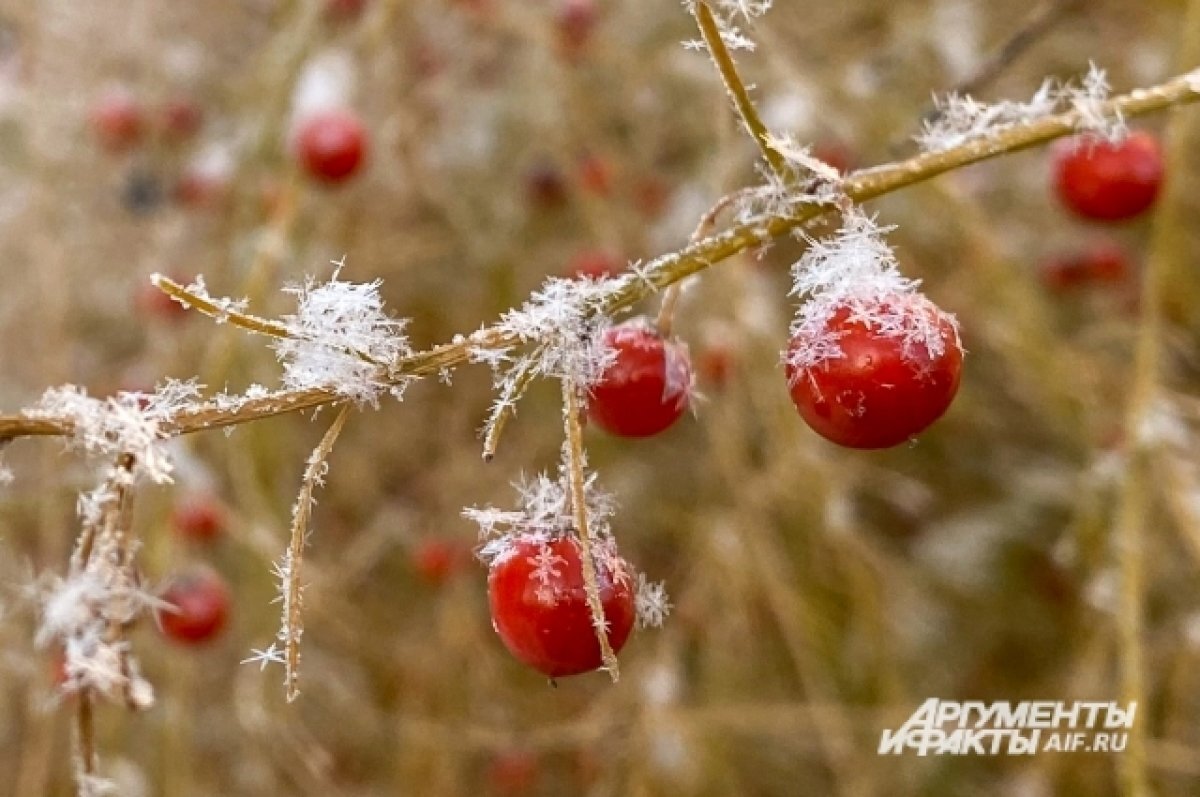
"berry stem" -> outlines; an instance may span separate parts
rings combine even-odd
[[[304,549],[306,545],[315,488],[322,483],[326,461],[343,428],[351,406],[347,404],[342,406],[335,419],[308,459],[295,509],[283,575],[283,629],[286,700],[292,703],[299,694],[298,683],[300,652],[299,648],[303,630],[301,615],[303,586],[301,576]]]
[[[221,306],[205,297],[193,292],[166,276],[156,274],[151,277],[152,284],[177,301],[221,322],[227,322],[236,327],[255,333],[282,339],[291,338],[292,334],[284,325],[271,320],[235,311]]]
[[[842,181],[843,192],[857,204],[882,196],[960,168],[1028,148],[1074,133],[1081,116],[1075,110],[1004,129],[991,136],[972,139],[956,147],[854,172]],[[812,204],[799,207],[793,212],[742,223],[676,251],[660,256],[641,268],[616,280],[614,290],[596,310],[610,314],[627,309],[653,293],[735,255],[761,246],[831,211],[833,206]],[[163,433],[172,436],[240,424],[294,411],[335,403],[343,399],[332,387],[280,392],[227,409],[208,404],[179,411],[163,426]],[[490,327],[401,359],[388,369],[388,378],[397,382],[415,377],[433,375],[468,362],[475,350],[509,348],[521,342],[515,336]],[[1200,100],[1200,69],[1113,99],[1103,106],[1104,115],[1130,119]],[[68,419],[33,418],[19,414],[0,417],[0,442],[23,436],[70,436],[74,428]]]
[[[790,180],[792,175],[782,154],[772,146],[770,134],[758,113],[738,72],[734,61],[724,41],[712,12],[705,0],[697,0],[692,7],[692,12],[711,57],[723,81],[737,113],[772,171],[784,181]]]
[[[579,395],[579,389],[570,379],[563,379],[562,383],[564,423],[566,438],[566,454],[571,506],[580,545],[585,590],[596,636],[600,648],[603,665],[615,683],[619,678],[618,662],[609,642],[607,632],[607,625],[597,579],[598,569],[591,543],[592,539],[587,517],[586,486],[580,417],[582,408]]]

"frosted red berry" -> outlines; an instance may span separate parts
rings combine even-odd
[[[226,512],[219,502],[212,496],[205,494],[197,494],[183,497],[173,508],[171,514],[171,527],[182,537],[200,542],[208,542],[220,537],[225,531],[227,524]]]
[[[607,329],[603,341],[615,353],[615,358],[592,387],[588,409],[590,419],[599,427],[612,434],[625,437],[648,437],[664,431],[678,420],[688,407],[692,385],[692,369],[686,349],[674,342],[664,340],[658,332],[642,320],[637,319]]]
[[[205,643],[216,637],[226,626],[230,612],[231,600],[229,589],[219,575],[208,569],[198,569],[176,577],[160,597],[175,610],[161,609],[158,614],[160,626],[165,636],[179,643],[190,645]]]
[[[363,165],[368,149],[366,129],[356,115],[346,110],[329,110],[315,113],[300,124],[296,138],[297,155],[301,166],[310,177],[327,184],[339,184],[353,177]]]
[[[1055,147],[1053,167],[1056,192],[1063,204],[1077,215],[1088,219],[1113,222],[1133,218],[1147,210],[1157,198],[1165,174],[1160,144],[1153,135],[1139,130],[1116,144],[1079,136]]]
[[[92,130],[99,144],[107,151],[117,153],[130,149],[140,142],[145,128],[144,111],[132,94],[126,90],[117,88],[110,90],[100,97],[91,110],[89,119]]]
[[[491,564],[488,582],[489,602],[493,625],[508,650],[522,662],[552,678],[573,675],[595,670],[603,663],[586,595],[580,544],[575,538],[566,536],[550,540],[534,536],[517,537]],[[608,642],[614,652],[620,651],[631,633],[636,616],[632,571],[624,560],[616,556],[612,542],[597,543],[597,584],[607,626]]]
[[[588,278],[596,280],[612,277],[624,268],[624,263],[608,252],[601,250],[585,250],[575,255],[570,261],[567,268],[568,275],[574,278]]]
[[[790,395],[804,421],[820,435],[840,445],[860,449],[880,449],[903,443],[928,427],[948,409],[959,387],[963,352],[953,319],[921,295],[883,297],[852,310],[847,304],[833,308],[822,328],[797,332],[790,341],[786,368]],[[836,351],[814,358],[804,353],[821,351],[830,344],[836,344]]]

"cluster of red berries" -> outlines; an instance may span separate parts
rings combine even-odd
[[[214,639],[227,626],[231,605],[231,592],[223,578],[209,566],[195,566],[173,577],[160,597],[172,608],[161,610],[158,614],[159,627],[167,638],[184,645],[198,645]],[[213,497],[206,494],[195,494],[181,499],[172,510],[170,523],[173,529],[182,538],[195,543],[210,544],[222,535],[227,525],[225,510]]]
[[[1052,170],[1054,190],[1060,202],[1077,217],[1092,222],[1111,224],[1138,218],[1152,208],[1160,192],[1164,177],[1164,166],[1160,143],[1151,133],[1137,131],[1114,143],[1083,136],[1061,141],[1052,149]],[[1042,281],[1050,289],[1057,292],[1093,285],[1119,285],[1126,282],[1132,270],[1128,255],[1112,241],[1101,240],[1076,253],[1047,259],[1041,270]]]

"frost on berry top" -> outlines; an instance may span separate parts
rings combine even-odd
[[[547,540],[563,536],[574,524],[566,478],[554,479],[543,472],[532,479],[523,479],[514,485],[518,495],[518,509],[504,510],[489,506],[484,508],[470,507],[463,510],[463,516],[477,524],[484,543],[479,552],[480,559],[489,564],[511,553],[515,540],[529,538]],[[611,495],[597,487],[595,474],[589,474],[585,485],[589,531],[597,538],[609,537],[611,533],[608,521],[615,509],[615,503]]]
[[[1029,101],[1003,101],[991,104],[978,101],[968,95],[951,94],[934,100],[937,111],[935,118],[924,121],[922,131],[914,138],[924,152],[938,152],[953,148],[976,139],[987,138],[1005,130],[1062,111],[1075,111],[1079,116],[1077,130],[1115,143],[1127,134],[1125,122],[1120,112],[1109,107],[1109,86],[1105,71],[1090,62],[1088,71],[1078,83],[1071,82],[1061,83],[1053,79],[1046,79]]]
[[[311,277],[302,284],[288,286],[285,291],[298,297],[297,313],[282,318],[290,337],[276,340],[272,345],[284,367],[283,384],[286,389],[329,388],[358,403],[377,405],[379,395],[387,390],[400,399],[405,383],[392,384],[388,372],[397,360],[412,352],[403,330],[407,322],[387,315],[379,291],[380,279],[366,284],[338,280],[341,262],[333,276],[328,282],[318,284]]]
[[[85,390],[73,384],[48,389],[34,407],[24,411],[24,415],[31,418],[49,418],[68,421],[72,427],[68,444],[91,454],[112,458],[120,454],[132,455],[133,461],[132,474],[145,475],[157,483],[170,483],[173,468],[170,457],[164,446],[166,435],[163,427],[175,413],[195,404],[199,396],[199,386],[193,381],[167,380],[152,393],[125,392],[103,399],[88,396]]]
[[[841,330],[830,327],[829,321],[840,312],[846,312],[846,322],[867,327],[882,337],[900,339],[904,356],[936,358],[944,354],[946,343],[941,324],[944,319],[954,324],[953,316],[940,311],[919,292],[920,281],[904,277],[899,271],[895,255],[883,237],[892,227],[880,227],[856,206],[844,212],[842,229],[827,239],[807,239],[809,249],[793,267],[793,295],[801,297],[802,303],[791,326],[792,345],[785,356],[787,364],[798,372],[843,355],[840,342]]]

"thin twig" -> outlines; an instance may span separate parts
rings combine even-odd
[[[985,88],[1008,68],[1025,52],[1081,6],[1081,0],[1046,0],[1035,8],[1015,31],[977,68],[973,74],[952,89],[952,93],[963,95],[973,95]]]
[[[301,616],[303,587],[301,573],[315,488],[322,483],[326,461],[348,417],[350,405],[345,404],[308,460],[294,514],[286,563],[284,590],[285,689],[287,702],[291,702],[299,696],[298,683],[300,653],[299,648],[303,629]]]
[[[727,208],[747,193],[746,188],[724,195],[704,214],[689,238],[689,245],[693,245],[712,233],[720,214]],[[671,284],[665,293],[655,325],[662,337],[670,338],[675,312],[681,292],[681,282]]]
[[[1002,129],[991,136],[976,138],[952,148],[852,173],[841,182],[845,195],[857,203],[885,195],[963,167],[1025,149],[1074,133],[1081,117],[1075,110]],[[742,252],[756,248],[833,210],[832,206],[812,204],[798,207],[793,213],[740,224],[675,252],[664,255],[616,281],[615,288],[598,310],[612,315],[626,309],[653,293]],[[179,411],[164,426],[163,433],[173,436],[238,424],[344,400],[330,387],[278,392],[268,397],[244,402],[236,408],[222,408],[210,403]],[[475,350],[510,348],[520,342],[515,335],[491,327],[401,359],[387,373],[394,382],[434,374],[470,361]],[[1150,88],[1138,89],[1109,101],[1103,108],[1106,115],[1121,114],[1126,120],[1200,100],[1200,72],[1191,72]],[[69,419],[30,418],[20,414],[0,417],[0,440],[29,436],[67,436],[74,430]]]
[[[175,300],[221,322],[225,322],[247,331],[272,337],[284,339],[293,337],[287,327],[277,322],[237,311],[221,305],[188,289],[166,276],[156,274],[151,277],[152,284]]]
[[[721,35],[720,30],[709,6],[702,0],[698,0],[691,8],[706,46],[730,96],[737,113],[773,172],[782,179],[787,180],[791,177],[785,158],[772,144],[770,133],[761,119],[737,70],[736,65]]]
[[[619,678],[618,660],[608,640],[608,623],[605,617],[597,579],[598,569],[592,545],[592,532],[588,524],[581,424],[580,420],[581,406],[578,387],[569,379],[563,379],[562,385],[564,422],[571,506],[580,546],[585,591],[592,618],[592,623],[600,649],[603,665],[615,683]]]
[[[491,462],[495,455],[502,434],[509,421],[516,414],[516,404],[524,394],[532,382],[537,370],[538,358],[534,355],[521,361],[510,375],[500,399],[496,402],[491,415],[485,425],[486,431],[482,455],[485,462]]]

